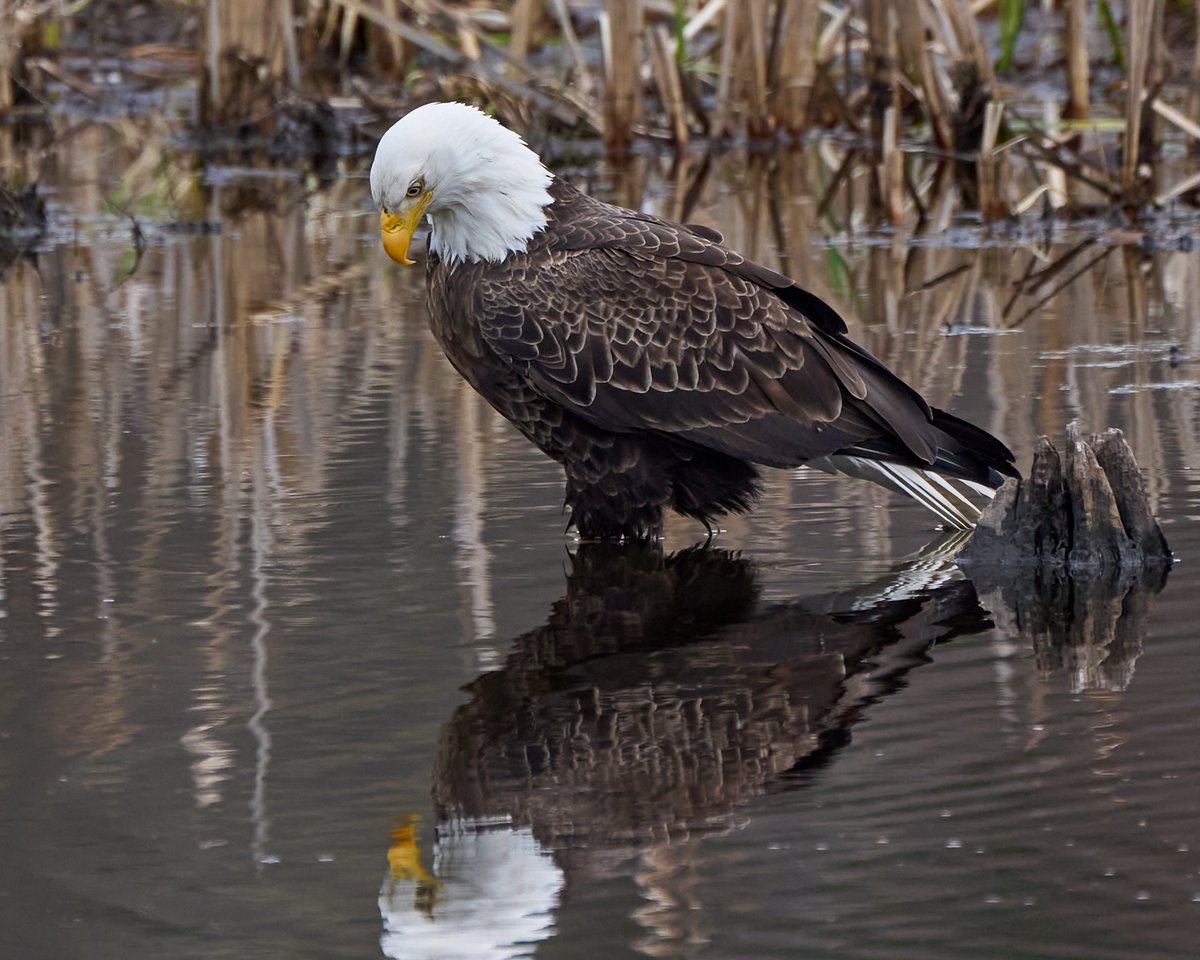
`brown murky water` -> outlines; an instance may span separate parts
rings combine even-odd
[[[424,328],[421,272],[397,268],[380,255],[361,177],[304,200],[299,183],[228,172],[195,189],[168,151],[149,160],[138,130],[111,123],[74,136],[50,166],[52,233],[36,262],[11,266],[0,290],[0,955],[16,957],[864,957],[1194,957],[1200,929],[1200,670],[1196,656],[1200,539],[1200,254],[1077,244],[1076,235],[990,240],[951,222],[927,238],[851,237],[843,200],[818,217],[814,197],[837,161],[816,151],[791,166],[725,158],[699,188],[690,218],[721,226],[732,244],[791,273],[844,311],[855,334],[942,405],[1004,436],[1027,464],[1033,438],[1072,419],[1126,429],[1180,562],[1165,583],[1049,598],[969,579],[938,553],[929,515],[870,486],[778,473],[756,513],[730,523],[712,551],[689,551],[700,528],[674,521],[664,551],[580,549],[562,531],[560,474],[458,381]],[[677,216],[692,172],[645,159],[590,184],[625,201]],[[146,246],[138,263],[129,220],[104,211],[118,189],[141,197]],[[208,226],[165,226],[167,212]]]

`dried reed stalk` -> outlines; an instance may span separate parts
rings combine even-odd
[[[939,17],[947,24],[959,51],[957,59],[966,60],[974,65],[981,80],[991,87],[995,85],[995,76],[993,66],[985,45],[981,37],[975,17],[968,5],[960,0],[927,0],[935,15]]]
[[[371,31],[372,35],[382,34],[382,46],[388,51],[390,72],[398,75],[403,73],[403,67],[408,58],[407,44],[401,36],[388,31]],[[385,14],[393,18],[398,18],[400,11],[399,0],[382,0],[381,8]]]
[[[985,107],[982,139],[977,163],[979,210],[984,219],[1000,219],[1008,215],[1009,211],[1003,188],[1003,177],[1004,169],[1001,157],[996,149],[1004,107],[1000,101],[989,101]]]
[[[923,94],[926,112],[935,144],[942,149],[950,149],[953,141],[950,123],[950,110],[947,86],[935,69],[926,41],[926,20],[920,0],[897,0],[897,41],[900,55],[906,73],[914,77]]]
[[[601,17],[601,29],[604,60],[605,82],[602,111],[603,134],[606,147],[610,152],[626,152],[632,141],[634,128],[641,118],[640,66],[641,62],[640,44],[643,16],[641,0],[606,0],[605,9]]]
[[[700,9],[687,20],[682,31],[685,42],[690,42],[723,12],[727,4],[727,0],[709,0]]]
[[[872,181],[871,198],[872,206],[892,223],[898,223],[903,216],[903,156],[898,147],[898,115],[896,69],[897,34],[894,8],[889,0],[868,0],[867,13],[867,63],[871,125],[876,177]]]
[[[793,134],[802,132],[807,121],[809,101],[817,73],[817,46],[819,39],[818,27],[820,8],[819,0],[778,0],[775,28],[772,32],[772,52],[769,65],[770,89],[770,112],[774,126]]]
[[[359,22],[358,14],[354,11],[347,11],[341,18],[339,33],[338,58],[339,68],[344,70],[348,65],[356,29]]]
[[[275,0],[263,5],[246,3],[242,0],[208,0],[208,13],[203,39],[206,55],[200,59],[208,73],[207,82],[201,84],[202,97],[201,114],[210,124],[242,121],[260,110],[264,99],[273,100],[272,80],[282,77],[290,48],[297,84],[299,80],[294,46],[289,47],[284,38],[284,33],[291,33],[290,0]]]
[[[14,41],[17,32],[16,25],[16,0],[0,0],[0,114],[6,113],[12,109],[14,101],[13,94],[12,77],[17,61],[17,45]]]
[[[1169,188],[1155,195],[1153,202],[1158,206],[1163,206],[1178,197],[1190,192],[1200,189],[1200,173],[1196,173],[1183,179]]]
[[[736,49],[736,12],[733,4],[726,4],[723,9],[721,36],[720,58],[714,108],[712,114],[711,131],[714,136],[722,136],[729,132],[732,113],[732,98],[734,65]]]
[[[1085,119],[1089,113],[1089,69],[1087,39],[1087,0],[1065,0],[1065,40],[1068,96],[1065,114],[1070,119]]]
[[[728,92],[732,100],[723,111],[727,118],[735,113],[740,114],[750,135],[760,137],[768,135],[771,129],[771,121],[767,106],[767,0],[740,0],[727,8],[733,15],[725,19],[727,31],[732,26],[732,36],[727,32],[722,41],[723,45],[730,44],[734,54],[732,65],[732,84]]]
[[[899,108],[894,105],[888,107],[883,118],[882,165],[880,169],[880,178],[884,209],[888,220],[895,226],[902,222],[904,214],[905,174],[905,156],[899,145]]]
[[[583,97],[590,101],[593,94],[592,76],[570,19],[570,15],[566,5],[566,0],[553,0],[556,14],[558,19],[563,40],[566,45],[575,66],[575,83]]]
[[[1159,153],[1162,130],[1162,117],[1153,108],[1153,102],[1157,97],[1166,81],[1166,66],[1164,58],[1167,50],[1164,33],[1165,1],[1155,0],[1151,15],[1151,35],[1142,105],[1141,137],[1139,144],[1139,163],[1153,163]],[[1152,174],[1157,176],[1157,167],[1151,166]]]
[[[1183,130],[1195,142],[1200,143],[1200,125],[1156,97],[1150,106],[1159,117]],[[1153,199],[1154,205],[1161,206],[1179,196],[1196,190],[1200,183],[1200,172],[1186,177],[1167,188],[1157,192]]]
[[[1186,107],[1188,115],[1195,119],[1200,120],[1200,40],[1199,38],[1194,48],[1189,87]],[[1196,36],[1200,38],[1200,2],[1194,5],[1195,15],[1195,24]]]
[[[532,45],[535,32],[543,11],[543,0],[514,0],[510,16],[511,36],[509,48],[512,55],[518,58],[525,58]]]
[[[295,30],[295,16],[291,0],[277,0],[275,5],[279,23],[279,34],[282,44],[282,54],[288,82],[293,90],[299,90],[301,83],[301,70],[297,46],[297,40]]]
[[[771,131],[772,127],[768,104],[768,0],[743,0],[738,5],[743,17],[740,31],[744,45],[743,50],[746,56],[744,64],[748,98],[746,119],[749,131],[753,136],[767,136]]]
[[[1159,99],[1155,98],[1151,104],[1152,109],[1164,120],[1178,127],[1194,140],[1200,141],[1200,123],[1195,122],[1184,114]]]
[[[1129,0],[1127,15],[1127,40],[1128,60],[1126,102],[1126,121],[1121,174],[1121,187],[1128,197],[1132,197],[1137,181],[1142,139],[1143,103],[1147,90],[1154,37],[1154,25],[1161,15],[1161,0]]]
[[[478,37],[466,24],[460,22],[457,26],[457,34],[460,48],[467,57],[473,61],[479,61],[482,53]]]
[[[1072,187],[1076,186],[1066,175],[1062,168],[1051,164],[1043,164],[1042,169],[1046,201],[1052,209],[1058,209],[1070,203]],[[1056,100],[1047,99],[1044,109],[1044,123],[1047,130],[1058,130],[1060,117]]]
[[[356,11],[362,19],[385,31],[392,33],[443,62],[452,70],[458,70],[517,99],[565,124],[570,125],[581,119],[597,132],[601,131],[602,119],[589,102],[582,102],[569,91],[560,91],[559,96],[550,96],[534,85],[536,79],[523,62],[509,57],[506,62],[517,71],[525,71],[526,82],[511,77],[482,61],[473,61],[426,31],[385,13],[361,0],[331,0],[338,6]],[[413,0],[399,0],[408,7]],[[448,9],[439,4],[437,10]]]
[[[688,145],[689,133],[686,110],[677,61],[674,55],[675,43],[667,29],[660,24],[652,26],[648,37],[651,56],[651,63],[661,102],[669,120],[673,139],[677,149],[682,150]]]
[[[720,66],[711,129],[718,136],[746,131],[750,136],[763,137],[769,135],[772,124],[767,102],[768,68],[767,35],[767,0],[742,0],[726,4],[720,37]]]

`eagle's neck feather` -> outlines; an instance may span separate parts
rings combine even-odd
[[[502,156],[468,176],[446,183],[442,193],[427,211],[431,227],[429,249],[451,267],[461,262],[502,262],[511,252],[525,252],[531,239],[544,229],[548,221],[547,207],[553,200],[549,192],[553,177],[530,151],[523,149],[524,155]]]

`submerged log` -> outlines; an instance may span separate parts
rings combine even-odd
[[[1114,429],[1085,438],[1076,422],[1068,425],[1065,455],[1061,456],[1051,441],[1043,436],[1038,441],[1028,479],[1006,481],[980,518],[976,530],[958,557],[967,566],[1051,566],[1073,571],[1159,569],[1171,563],[1172,554],[1151,509],[1145,484],[1133,455],[1120,430]]]

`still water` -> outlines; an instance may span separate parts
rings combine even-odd
[[[840,308],[856,336],[942,405],[1005,437],[1025,466],[1038,433],[1060,437],[1068,419],[1126,430],[1179,563],[1166,581],[1041,596],[1030,586],[973,581],[949,561],[925,512],[864,484],[779,472],[755,514],[731,521],[711,549],[691,549],[703,531],[675,518],[662,551],[578,546],[563,530],[560,474],[457,380],[426,331],[421,275],[381,256],[361,174],[312,195],[296,182],[228,173],[141,215],[144,250],[106,200],[145,173],[137,137],[101,126],[64,145],[46,176],[53,229],[38,260],[9,267],[0,294],[0,956],[28,958],[520,957],[1193,958],[1200,937],[1200,671],[1196,656],[1200,542],[1200,254],[1141,250],[1059,233],[1012,241],[957,227],[918,242],[853,233],[853,212],[818,215],[812,182],[832,175],[815,156],[786,169],[736,156],[697,182],[653,159],[579,180],[596,190],[653,210],[718,225],[735,246],[791,273]]]

